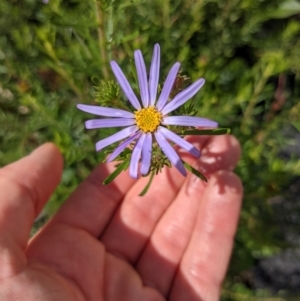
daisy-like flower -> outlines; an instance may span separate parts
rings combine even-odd
[[[87,129],[105,128],[114,127],[126,127],[115,134],[114,134],[96,143],[96,150],[99,151],[115,142],[123,140],[109,156],[106,162],[111,162],[121,154],[121,152],[133,142],[136,141],[130,160],[129,171],[130,176],[137,179],[139,174],[145,175],[149,172],[151,165],[152,144],[154,136],[157,143],[169,160],[179,171],[182,175],[186,176],[186,170],[180,158],[168,141],[171,141],[187,151],[197,158],[200,156],[200,152],[195,146],[188,142],[178,135],[167,128],[170,125],[193,127],[215,128],[219,125],[211,120],[203,118],[190,116],[169,116],[170,113],[182,105],[196,94],[204,84],[205,80],[201,78],[179,93],[169,102],[169,97],[181,63],[175,63],[169,72],[162,90],[157,100],[157,96],[160,64],[160,47],[156,43],[154,50],[148,78],[143,56],[140,50],[135,51],[134,56],[137,73],[140,92],[141,102],[138,99],[121,69],[114,60],[110,64],[113,72],[121,88],[135,110],[133,113],[121,109],[81,104],[76,105],[78,109],[92,114],[110,118],[94,119],[86,121],[85,125]],[[139,161],[141,163],[139,171]]]

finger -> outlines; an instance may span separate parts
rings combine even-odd
[[[193,174],[189,174],[186,180],[183,184],[178,194],[155,228],[137,264],[137,269],[142,277],[145,284],[154,287],[166,296],[174,277],[176,270],[188,243],[198,214],[198,209],[201,204],[202,195],[209,186],[210,180],[208,184],[201,180]],[[208,178],[218,169],[229,170],[233,169],[240,157],[240,147],[238,141],[232,136],[224,136],[216,138],[212,138],[203,151],[203,161],[199,160],[195,162],[199,169],[205,170]],[[208,161],[208,155],[212,156]]]
[[[64,224],[57,224],[54,226],[45,228],[34,237],[26,251],[30,265],[32,270],[41,271],[44,275],[48,269],[52,269],[51,278],[58,279],[68,293],[68,297],[59,299],[54,297],[50,300],[64,301],[71,300],[101,301],[108,300],[113,300],[117,301],[124,300],[136,301],[145,300],[162,301],[163,299],[158,292],[150,288],[144,286],[139,276],[134,269],[125,262],[107,253],[103,245],[97,239],[81,229]],[[33,301],[46,301],[46,297],[37,299],[35,297]],[[52,272],[57,272],[57,276]]]
[[[16,258],[23,253],[26,247],[33,221],[39,213],[60,181],[63,161],[60,153],[56,146],[50,143],[42,146],[26,157],[1,169],[0,170],[0,262],[0,266],[5,263],[11,263],[12,269],[2,270],[7,276],[20,268],[25,264],[25,259],[21,257],[19,263]]]
[[[163,172],[154,177],[150,190],[144,196],[140,197],[139,195],[146,185],[149,179],[147,178],[142,178],[138,180],[129,192],[124,201],[114,216],[110,224],[101,238],[101,240],[109,251],[132,263],[135,262],[151,233],[156,223],[174,198],[184,180],[176,169],[163,168]],[[208,140],[208,137],[199,137],[198,144],[204,147]]]
[[[70,226],[79,228],[89,232],[93,237],[99,237],[114,213],[127,192],[133,184],[135,180],[130,177],[126,171],[122,173],[112,182],[108,185],[103,185],[103,182],[107,177],[115,168],[116,162],[105,164],[100,164],[88,177],[85,181],[81,183],[75,191],[62,206],[47,226],[48,227],[54,226],[58,223],[66,224]]]
[[[201,156],[200,160],[191,160],[192,158],[188,153],[182,152],[181,156],[187,163],[192,164],[194,168],[200,171],[205,175],[209,175],[213,171],[224,169],[224,165],[226,170],[234,170],[235,167],[241,155],[241,148],[238,140],[234,136],[230,135],[224,135],[220,136],[210,136],[209,142],[206,145],[204,149],[202,149]],[[189,142],[194,144],[197,148],[197,136],[189,136],[188,138]]]
[[[170,295],[170,300],[174,301],[181,300],[213,300],[219,300],[220,289],[229,261],[232,248],[240,211],[242,195],[242,185],[238,177],[233,173],[226,171],[219,171],[212,176],[202,198],[192,236],[183,256],[173,283]]]
[[[176,170],[166,168],[163,172],[154,179],[150,189],[145,196],[139,198],[138,194],[144,188],[147,179],[142,179],[135,184],[122,204],[104,234],[101,240],[109,251],[122,257],[132,263],[136,261],[150,236],[157,223],[175,197],[184,179]],[[207,136],[205,137],[197,137],[192,141],[205,153],[206,147],[210,148],[211,143],[219,146],[221,151],[219,154],[215,148],[214,155],[224,159],[222,162],[226,162],[225,168],[234,164],[232,155],[233,151],[231,143],[227,141],[236,139],[229,137],[216,137],[212,138]],[[207,172],[213,172],[215,167],[213,163],[203,163]],[[197,160],[193,159],[187,153],[181,153],[184,158],[192,164],[196,164]],[[220,142],[216,144],[213,142],[215,138]],[[199,159],[199,165],[202,165],[202,158]],[[239,153],[239,146],[235,142],[236,147]],[[219,160],[217,164],[219,169]],[[225,150],[227,146],[227,153]]]

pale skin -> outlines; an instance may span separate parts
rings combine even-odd
[[[43,145],[27,157],[0,169],[0,301],[7,301],[156,301],[164,300],[179,301],[219,301],[221,285],[225,275],[231,253],[240,210],[242,195],[242,186],[238,177],[232,172],[240,156],[240,146],[234,137],[228,135],[215,137],[189,137],[192,142],[202,150],[202,157],[197,160],[180,151],[182,158],[206,174],[209,179],[207,184],[190,174],[185,179],[174,168],[170,169],[166,168],[163,173],[156,177],[148,193],[143,197],[138,196],[148,179],[143,178],[136,180],[130,178],[126,172],[122,174],[111,184],[105,187],[101,184],[103,180],[114,168],[114,164],[100,164],[69,198],[50,222],[30,240],[29,235],[34,220],[39,214],[60,181],[63,163],[62,157],[56,146],[50,143]]]

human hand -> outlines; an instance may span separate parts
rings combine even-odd
[[[7,301],[136,301],[158,301],[162,300],[183,301],[190,300],[215,301],[219,299],[220,289],[227,267],[231,252],[239,214],[242,195],[242,187],[238,177],[231,172],[240,156],[240,146],[234,137],[228,135],[213,137],[199,137],[188,139],[202,150],[202,157],[197,161],[185,153],[180,154],[183,159],[202,171],[209,179],[207,184],[190,174],[184,179],[174,168],[165,170],[155,178],[147,194],[142,197],[137,196],[145,186],[147,179],[132,180],[125,172],[109,185],[103,187],[102,182],[113,169],[115,164],[100,164],[63,205],[55,216],[30,240],[29,235],[33,222],[60,181],[62,170],[62,158],[56,147],[52,144],[43,145],[26,158],[0,169],[0,301]]]

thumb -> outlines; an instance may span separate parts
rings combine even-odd
[[[41,210],[49,198],[60,181],[63,163],[62,157],[55,144],[47,143],[36,150],[28,156],[18,161],[0,169],[0,264],[1,268],[0,275],[0,279],[6,277],[11,276],[19,272],[27,262],[23,253],[26,247],[32,225],[34,220]]]

